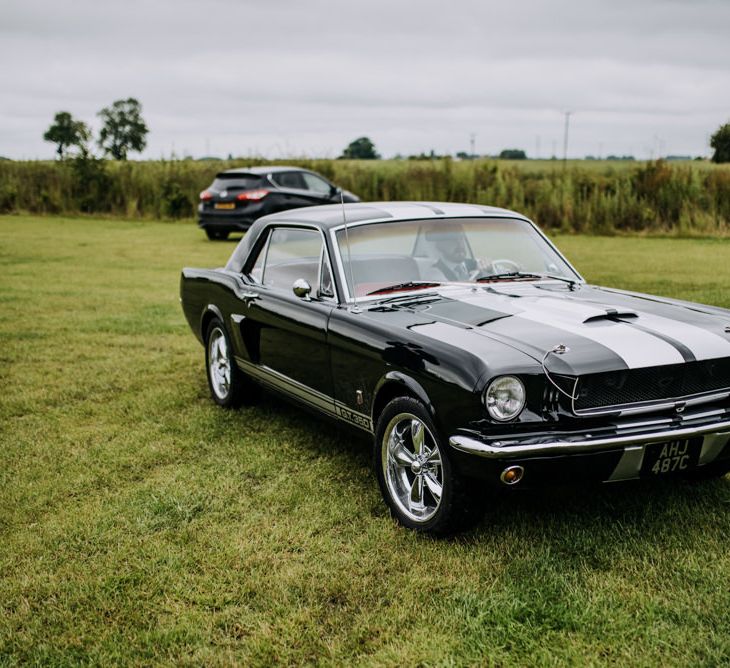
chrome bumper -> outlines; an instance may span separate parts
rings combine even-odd
[[[720,454],[730,438],[730,419],[709,424],[606,437],[591,438],[589,433],[572,439],[567,439],[535,443],[523,442],[516,440],[488,442],[460,435],[452,436],[449,440],[450,445],[457,450],[473,455],[494,460],[507,460],[530,457],[561,455],[623,449],[625,458],[633,460],[642,458],[645,445],[652,443],[699,437],[704,438],[698,465],[704,465],[710,463]]]

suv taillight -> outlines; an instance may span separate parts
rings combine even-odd
[[[213,194],[206,190],[200,193],[200,200],[203,201],[208,201],[212,200],[213,196]]]
[[[237,195],[237,200],[246,201],[255,201],[263,199],[270,191],[266,189],[256,189],[242,192]]]

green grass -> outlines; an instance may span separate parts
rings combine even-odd
[[[603,487],[587,491],[555,490],[514,497],[493,506],[477,529],[448,542],[424,538],[395,526],[387,515],[370,470],[368,445],[270,397],[242,411],[223,411],[208,400],[202,350],[185,325],[178,303],[178,270],[183,265],[220,266],[234,245],[207,242],[194,225],[18,217],[0,217],[0,588],[0,664],[99,664],[268,665],[272,664],[483,665],[721,665],[730,662],[730,483],[726,480],[700,485],[673,483]],[[589,280],[730,306],[730,241],[577,237],[561,237],[557,242]]]

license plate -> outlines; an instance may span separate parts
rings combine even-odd
[[[703,440],[702,438],[676,440],[650,444],[646,445],[641,471],[641,475],[645,477],[659,476],[684,471],[695,467],[698,463]]]
[[[216,203],[214,204],[214,208],[220,210],[231,210],[235,208],[235,203],[230,202],[232,203]]]

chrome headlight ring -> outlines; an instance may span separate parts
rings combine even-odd
[[[526,401],[526,391],[523,383],[518,377],[506,375],[498,377],[491,381],[483,395],[484,404],[491,418],[500,422],[504,422],[512,420],[518,416],[524,408]]]

